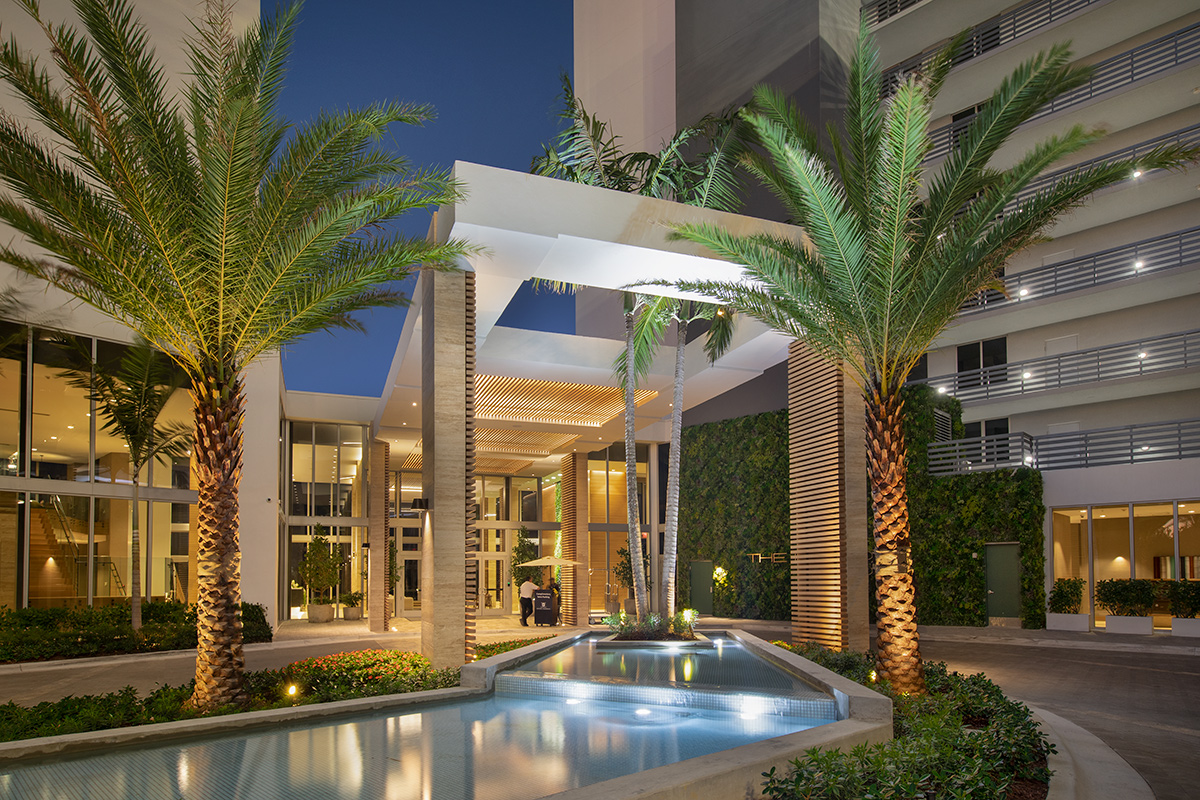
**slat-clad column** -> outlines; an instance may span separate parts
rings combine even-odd
[[[562,458],[561,479],[562,557],[580,562],[580,566],[564,568],[562,572],[561,601],[565,625],[587,625],[590,606],[588,574],[589,570],[587,476],[587,454],[573,453]]]
[[[480,542],[475,512],[475,363],[476,353],[475,342],[476,316],[475,273],[469,272],[464,275],[465,304],[464,309],[465,341],[465,419],[464,423],[465,439],[465,506],[464,510],[465,532],[464,660],[465,664],[475,659],[477,609],[479,594],[479,560],[476,556],[480,548]]]
[[[422,494],[430,503],[422,524],[422,570],[421,649],[437,669],[464,664],[468,646],[467,629],[473,625],[475,598],[466,576],[477,567],[467,555],[475,540],[472,491],[473,465],[470,390],[473,378],[473,285],[467,272],[444,272],[431,270],[423,272],[420,280],[422,291]]]
[[[371,443],[369,470],[369,503],[368,526],[369,562],[367,598],[368,627],[373,632],[387,632],[392,614],[389,601],[388,573],[390,538],[390,524],[388,499],[390,446],[387,442],[376,440]]]
[[[824,360],[797,341],[789,347],[788,376],[790,508],[792,601],[792,641],[814,640],[831,647],[864,650],[868,647],[866,552],[867,537],[865,456],[861,397],[834,363]]]

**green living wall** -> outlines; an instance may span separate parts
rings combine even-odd
[[[988,542],[1018,542],[1020,546],[1021,580],[1021,619],[1023,628],[1044,628],[1045,614],[1042,479],[1039,471],[1025,468],[990,471],[934,478],[927,473],[926,445],[934,438],[934,408],[940,408],[951,415],[956,437],[961,437],[961,407],[957,400],[938,395],[927,385],[914,385],[905,388],[905,433],[909,456],[908,473],[909,511],[918,620],[921,625],[987,626],[985,548]]]
[[[709,561],[725,570],[725,581],[714,586],[714,612],[720,616],[782,620],[790,619],[788,443],[786,411],[777,411],[684,428],[681,459],[678,573],[680,606],[690,606],[690,562]],[[749,554],[784,554],[782,562],[753,561]]]

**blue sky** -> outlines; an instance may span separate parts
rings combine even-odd
[[[313,118],[319,109],[349,109],[384,99],[433,104],[438,118],[423,128],[396,126],[391,146],[418,165],[450,167],[456,159],[516,170],[528,171],[530,160],[555,133],[559,74],[572,68],[572,3],[568,0],[515,0],[508,2],[477,0],[306,0],[281,101],[281,113],[296,124]],[[361,314],[368,333],[341,331],[315,334],[287,348],[282,357],[288,389],[379,396],[404,319],[405,309],[383,309]],[[427,213],[405,217],[400,228],[413,235],[425,235],[430,220]],[[274,7],[269,0],[263,0],[264,11]]]

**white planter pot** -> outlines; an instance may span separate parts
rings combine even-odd
[[[334,618],[334,609],[333,605],[325,604],[308,604],[307,609],[308,619],[310,623],[326,623],[331,622]]]
[[[1051,630],[1086,632],[1090,631],[1090,614],[1078,614],[1046,613],[1046,629]]]
[[[1200,637],[1200,618],[1172,618],[1171,623],[1171,632],[1173,636]]]
[[[1153,618],[1149,616],[1127,616],[1107,615],[1106,620],[1106,630],[1111,633],[1126,634],[1151,635],[1153,631]]]

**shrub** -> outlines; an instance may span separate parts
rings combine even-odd
[[[1183,581],[1169,581],[1166,585],[1166,598],[1169,604],[1171,616],[1178,618],[1194,618],[1200,615],[1200,581],[1181,580]]]
[[[776,800],[822,797],[832,800],[856,800],[860,798],[942,797],[1003,799],[1014,780],[1048,782],[1047,756],[1053,749],[1032,719],[1028,708],[1005,697],[999,688],[983,675],[964,676],[950,672],[942,663],[926,663],[927,697],[895,695],[885,681],[875,681],[875,660],[870,653],[834,652],[812,642],[791,646],[774,643],[893,698],[894,740],[874,746],[859,745],[849,752],[813,750],[792,763],[787,773],[765,772],[764,794]]]
[[[540,637],[505,641],[486,644],[481,644],[476,646],[476,660],[482,660],[489,657],[510,651],[552,638],[554,636],[542,636]]]
[[[360,606],[363,598],[363,594],[360,590],[355,592],[343,593],[339,595],[338,602],[344,606],[351,608],[355,608]]]
[[[1051,613],[1066,614],[1079,614],[1083,598],[1083,590],[1086,584],[1085,579],[1075,577],[1057,578],[1052,587],[1048,600],[1048,609]]]
[[[318,702],[367,696],[410,692],[458,685],[458,668],[435,670],[427,658],[415,652],[380,650],[366,650],[336,654],[294,662],[278,672],[280,684],[297,685],[300,694]]]
[[[1148,579],[1098,580],[1095,589],[1095,601],[1109,614],[1119,616],[1148,616],[1157,598],[1156,582]]]
[[[696,613],[693,609],[682,610],[668,619],[651,611],[643,621],[636,617],[622,613],[615,614],[603,619],[603,623],[607,625],[618,640],[667,640],[690,641],[696,638],[693,629]]]

